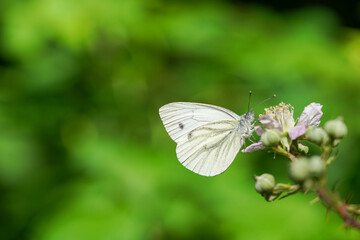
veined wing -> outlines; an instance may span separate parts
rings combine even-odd
[[[217,121],[206,124],[191,131],[187,135],[180,137],[176,150],[177,156],[182,165],[195,173],[206,176],[215,176],[225,171],[233,161],[244,142],[244,138],[239,130],[239,123],[235,120],[220,120],[222,121]]]
[[[177,102],[171,103],[165,105],[159,109],[159,113],[164,125],[166,130],[170,136],[175,142],[179,143],[179,139],[186,135],[191,131],[199,127],[214,121],[227,120],[233,119],[234,120],[239,120],[240,117],[236,114],[229,110],[224,108],[212,105],[199,103],[181,102]]]

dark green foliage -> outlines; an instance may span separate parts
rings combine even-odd
[[[353,202],[360,202],[359,187],[360,103],[359,99],[360,81],[360,34],[359,30],[340,27],[334,13],[322,8],[308,8],[280,14],[263,7],[204,1],[192,3],[134,0],[76,1],[70,0],[58,1],[31,0],[27,1],[5,1],[0,4],[0,210],[1,217],[0,234],[2,239],[77,239],[310,239],[359,239],[358,232],[338,230],[341,220],[334,216],[327,221],[322,207],[307,205],[312,196],[305,200],[301,196],[285,199],[279,204],[267,205],[253,189],[252,175],[268,171],[278,176],[279,168],[286,168],[279,157],[276,161],[261,153],[239,154],[231,167],[222,175],[212,178],[200,177],[181,166],[176,159],[175,145],[167,135],[158,116],[158,107],[173,101],[191,101],[208,103],[226,107],[242,115],[247,109],[248,90],[253,90],[253,104],[275,94],[279,97],[255,109],[256,114],[262,113],[262,108],[283,101],[294,105],[296,118],[309,102],[319,102],[324,105],[324,121],[342,115],[348,128],[348,135],[340,145],[338,161],[333,163],[329,173],[332,179],[339,181],[340,192],[353,193]]]

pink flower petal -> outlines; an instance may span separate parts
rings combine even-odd
[[[293,140],[299,137],[300,136],[304,135],[307,129],[307,128],[306,124],[302,124],[298,125],[288,130],[288,133],[291,139]]]
[[[323,113],[321,110],[323,106],[324,105],[322,105],[318,103],[312,103],[310,104],[304,108],[304,110],[300,116],[298,123],[298,125],[302,124],[306,124],[306,126],[318,126],[320,123],[320,119],[323,114]]]
[[[254,129],[256,133],[260,136],[264,133],[264,129],[260,126],[255,126]]]
[[[250,145],[241,151],[244,152],[253,152],[259,150],[265,149],[265,147],[262,143],[261,141],[254,143]]]
[[[261,123],[266,127],[264,128],[271,129],[278,129],[281,133],[282,131],[282,127],[280,123],[269,116],[267,115],[263,115],[259,117],[259,122]]]

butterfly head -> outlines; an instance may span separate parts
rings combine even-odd
[[[249,121],[250,122],[254,121],[255,117],[255,115],[253,111],[248,111],[245,115],[245,119]]]

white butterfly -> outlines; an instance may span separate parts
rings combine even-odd
[[[244,143],[246,138],[250,137],[254,129],[254,111],[249,111],[240,117],[231,111],[224,108],[208,104],[184,102],[176,102],[164,105],[158,110],[166,130],[172,139],[177,143],[176,152],[178,158],[182,165],[188,169],[198,174],[205,176],[215,176],[225,171],[230,165]]]

